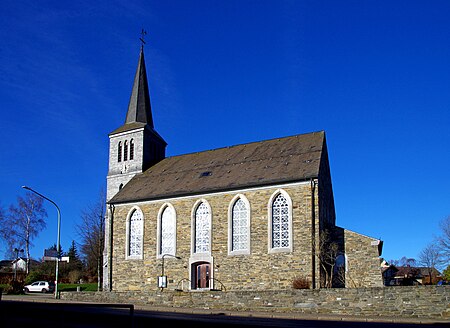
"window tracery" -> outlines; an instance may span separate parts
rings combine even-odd
[[[142,257],[143,237],[143,213],[139,210],[134,210],[129,220],[128,242],[128,257]]]
[[[195,253],[205,253],[210,251],[210,238],[211,220],[211,216],[209,208],[203,201],[197,208],[195,214]]]
[[[231,231],[232,235],[231,246],[231,251],[238,251],[247,249],[249,235],[248,226],[249,214],[249,210],[243,200],[240,197],[234,204],[232,210],[232,227]]]
[[[173,208],[167,205],[161,216],[160,231],[160,255],[167,254],[175,255],[176,252],[175,248],[176,242],[175,236],[176,238],[176,231],[175,212]]]
[[[272,229],[272,248],[285,248],[290,246],[289,209],[289,205],[287,200],[284,195],[280,193],[274,198],[272,205],[272,215],[271,219]]]

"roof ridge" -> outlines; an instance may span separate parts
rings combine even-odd
[[[292,136],[279,137],[268,139],[257,141],[250,142],[228,146],[219,147],[201,151],[195,151],[177,155],[167,156],[166,159],[171,158],[189,155],[198,154],[215,151],[219,150],[232,148],[241,146],[245,146],[255,144],[267,142],[277,140],[292,138],[296,137],[309,135],[321,133],[325,134],[325,130],[320,130],[318,131],[317,131],[306,133],[291,135]]]

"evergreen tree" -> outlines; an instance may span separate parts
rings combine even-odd
[[[68,268],[69,266],[69,271],[75,271],[73,270],[82,271],[83,269],[83,264],[79,256],[76,245],[75,241],[73,240],[71,245],[68,250],[67,255],[69,258],[69,263]]]

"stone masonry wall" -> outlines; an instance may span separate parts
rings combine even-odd
[[[130,303],[136,305],[148,305],[158,307],[213,309],[236,311],[252,311],[280,313],[296,313],[368,316],[441,319],[450,319],[450,286],[414,286],[410,287],[362,288],[349,289],[283,290],[270,291],[186,292],[169,291],[159,292],[65,292],[61,293],[61,299],[66,300],[111,303]]]
[[[354,288],[357,287],[383,287],[383,281],[380,268],[379,249],[379,245],[380,241],[376,239],[356,233],[343,228],[345,253],[347,258],[347,269],[345,275],[345,281],[346,287]]]
[[[238,192],[221,193],[194,197],[186,197],[167,200],[146,202],[137,204],[144,214],[144,231],[143,260],[125,259],[126,235],[126,219],[135,204],[116,206],[113,222],[113,256],[112,271],[113,291],[158,291],[157,278],[161,273],[162,260],[157,257],[157,228],[158,214],[162,207],[170,201],[176,212],[176,254],[180,260],[170,257],[165,257],[165,273],[168,277],[169,288],[174,289],[184,280],[183,286],[188,288],[191,278],[190,267],[194,257],[191,251],[192,221],[193,209],[198,201],[202,199],[210,204],[212,215],[211,253],[210,258],[214,289],[222,286],[227,290],[261,290],[290,289],[295,277],[303,277],[311,280],[312,275],[311,208],[311,192],[309,182],[282,187],[292,200],[292,226],[293,232],[291,252],[268,253],[269,234],[268,229],[268,204],[270,198],[279,188],[263,188]],[[234,197],[239,194],[245,195],[250,204],[250,255],[228,255],[228,216],[229,206]]]

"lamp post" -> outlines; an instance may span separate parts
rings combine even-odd
[[[163,288],[166,288],[167,286],[167,278],[164,274],[164,260],[166,256],[168,256],[173,257],[177,259],[181,259],[181,257],[170,254],[163,254],[161,258],[162,258],[162,268],[161,275],[158,281],[158,284],[162,292]]]
[[[59,269],[60,237],[60,229],[61,219],[60,210],[58,206],[55,202],[43,195],[38,192],[27,186],[22,186],[22,188],[30,191],[45,199],[51,203],[56,207],[57,211],[57,254],[55,278],[55,299],[58,299],[58,277]]]
[[[18,256],[19,252],[24,252],[24,250],[22,249],[14,248],[14,252],[16,252],[15,262],[14,271],[14,281],[18,280],[17,279],[17,268]]]

